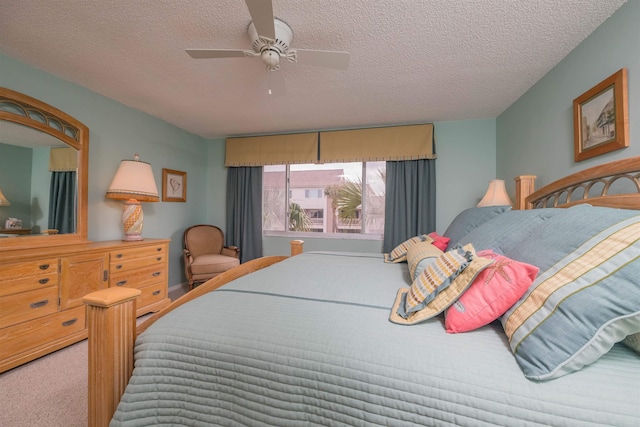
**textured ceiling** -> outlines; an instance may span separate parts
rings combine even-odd
[[[251,19],[244,0],[55,0],[0,0],[0,52],[152,115],[198,135],[210,137],[497,117],[624,3],[620,0],[273,0],[274,14],[293,28],[292,48],[348,51],[352,54],[348,70],[342,71],[284,62],[280,70],[286,83],[286,96],[269,96],[267,90],[268,74],[259,58],[193,59],[185,53],[184,48],[251,48],[246,31]]]

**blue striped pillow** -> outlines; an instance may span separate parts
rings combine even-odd
[[[621,219],[616,215],[617,219],[580,245],[537,277],[529,291],[503,316],[502,323],[517,361],[527,378],[537,380],[553,379],[575,371],[595,361],[628,335],[640,332],[640,225],[640,214]]]

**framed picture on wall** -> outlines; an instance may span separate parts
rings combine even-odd
[[[162,171],[162,200],[168,202],[186,202],[186,194],[187,176],[186,172],[163,168]]]
[[[622,69],[617,72],[575,99],[573,103],[574,123],[574,158],[576,162],[629,146],[628,121],[627,86],[627,76],[626,69]]]

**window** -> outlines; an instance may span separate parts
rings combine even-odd
[[[305,189],[305,198],[322,198],[323,196],[323,190],[321,189]]]
[[[357,234],[381,238],[384,226],[385,184],[386,162],[382,162],[286,165],[264,166],[263,173],[263,234],[304,233],[312,232],[338,235]]]

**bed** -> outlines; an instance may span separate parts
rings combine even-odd
[[[109,289],[86,296],[89,333],[89,425],[135,426],[140,425],[473,425],[598,425],[639,426],[640,420],[640,297],[640,213],[633,211],[640,207],[640,158],[631,158],[588,169],[533,192],[533,176],[517,177],[516,207],[471,208],[459,214],[441,237],[450,239],[448,248],[415,261],[416,245],[397,249],[407,262],[386,262],[382,254],[323,252],[304,252],[300,241],[293,241],[291,257],[267,257],[248,262],[196,288],[136,329],[135,308],[136,289]],[[454,309],[473,288],[473,282],[498,261],[500,256],[529,266],[531,282],[503,316],[466,332],[448,333]],[[409,314],[395,307],[415,289],[415,268],[429,257],[439,259],[453,250],[469,255],[466,264],[430,302]],[[540,292],[551,285],[558,296],[546,297],[541,303]],[[611,195],[613,188],[624,182],[626,195]],[[558,286],[560,271],[575,275]],[[444,297],[446,308],[434,309]]]

